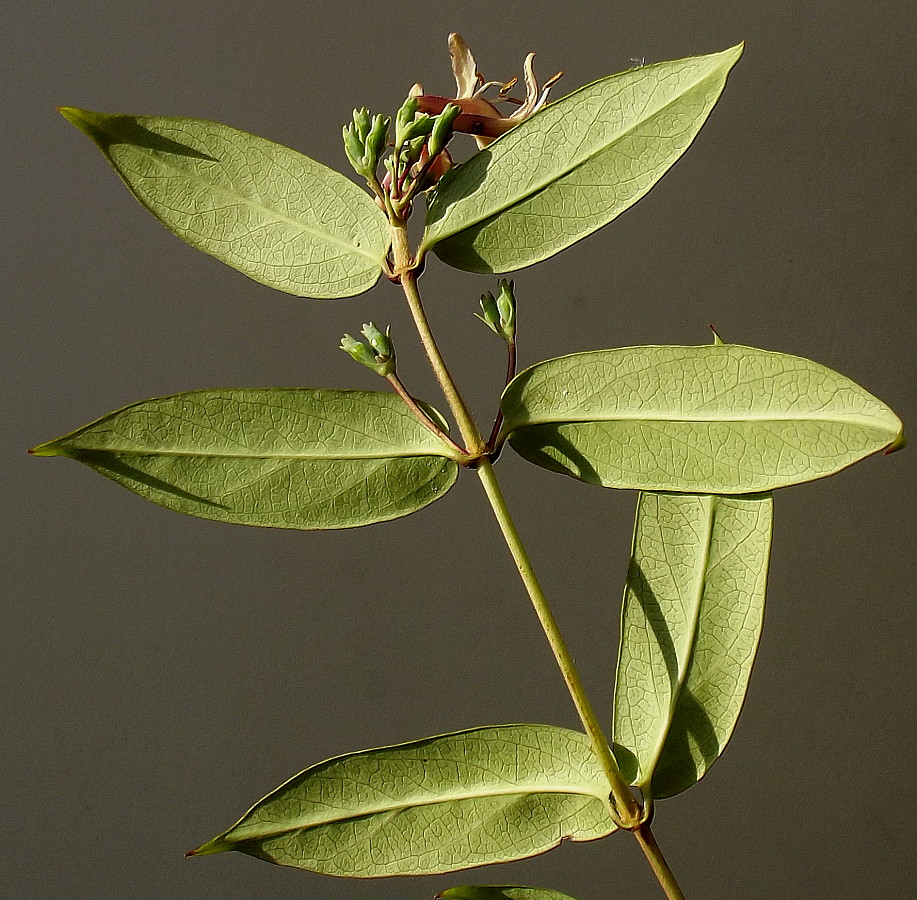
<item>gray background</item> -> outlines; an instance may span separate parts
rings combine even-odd
[[[518,274],[522,365],[576,350],[647,343],[707,343],[712,322],[727,340],[808,356],[852,376],[915,424],[912,199],[912,4],[621,1],[602,7],[545,2],[364,4],[344,2],[235,3],[35,0],[6,6],[3,28],[4,202],[4,572],[1,895],[19,898],[424,898],[453,884],[494,881],[550,885],[584,899],[661,897],[634,842],[624,835],[496,869],[432,878],[349,883],[271,866],[237,854],[183,861],[181,853],[230,824],[249,804],[306,765],[334,754],[488,723],[540,721],[576,726],[570,703],[473,477],[465,477],[442,503],[393,524],[331,534],[249,529],[189,519],[152,506],[70,461],[29,459],[24,450],[134,400],[200,387],[298,385],[374,388],[373,378],[335,349],[339,336],[371,318],[394,326],[404,378],[419,395],[437,399],[396,290],[384,282],[360,298],[323,304],[272,292],[182,244],[140,209],[86,138],[52,111],[58,103],[111,111],[201,116],[260,133],[343,169],[340,126],[356,104],[393,112],[415,79],[437,93],[452,90],[445,35],[462,31],[488,78],[520,74],[524,52],[537,49],[540,75],[567,70],[557,95],[644,58],[654,61],[720,50],[745,38],[748,49],[696,145],[649,196],[608,228],[555,259]],[[778,494],[767,622],[748,704],[729,750],[702,784],[658,808],[657,834],[690,898],[904,897],[913,887],[914,449]],[[528,466],[509,453],[498,469],[598,709],[607,718],[634,496],[588,487]],[[496,280],[457,273],[432,260],[424,284],[432,321],[478,416],[489,420],[503,365],[499,345],[470,317],[478,295]]]

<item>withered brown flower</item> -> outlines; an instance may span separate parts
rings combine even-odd
[[[449,35],[449,46],[457,89],[455,98],[424,94],[421,84],[415,84],[409,95],[418,98],[418,110],[436,116],[451,102],[463,109],[454,125],[454,131],[474,135],[480,149],[485,147],[495,139],[532,115],[545,105],[551,88],[564,72],[558,72],[540,88],[534,72],[533,61],[535,53],[528,54],[524,63],[525,99],[520,101],[507,95],[519,80],[515,78],[508,82],[487,82],[478,70],[474,56],[460,35],[453,33]],[[499,88],[497,100],[515,104],[518,108],[506,117],[483,94],[491,87]]]

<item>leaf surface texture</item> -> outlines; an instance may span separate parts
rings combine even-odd
[[[307,529],[346,528],[395,518],[415,511],[444,495],[456,480],[458,468],[447,445],[421,425],[397,396],[385,393],[293,388],[197,391],[144,401],[127,407],[32,451],[35,455],[61,455],[74,458],[151,501],[186,514],[238,524]]]
[[[436,900],[574,900],[569,895],[550,889],[509,885],[500,886],[466,886],[449,889],[437,895]]]
[[[733,497],[642,492],[639,498],[631,561],[624,600],[615,698],[613,736],[623,772],[648,795],[661,799],[679,793],[698,781],[722,752],[733,731],[744,699],[761,631],[772,528],[772,498],[770,494]]]
[[[293,295],[320,298],[346,297],[368,290],[378,279],[389,242],[387,219],[362,189],[341,174],[287,147],[221,124],[198,119],[104,114],[62,107],[64,116],[94,140],[139,201],[171,231],[193,246],[217,258],[259,282]]]
[[[736,345],[646,346],[574,354],[540,363],[521,373],[507,386],[502,403],[511,447],[531,462],[590,483],[608,487],[705,493],[747,493],[764,491],[832,474],[869,455],[898,446],[903,442],[902,423],[886,405],[849,379],[808,359]]]
[[[549,850],[565,839],[581,841],[603,837],[615,830],[606,806],[609,789],[585,735],[562,728],[538,725],[510,725],[477,729],[343,756],[308,768],[255,805],[235,826],[195,851],[194,855],[236,850],[273,862],[338,876],[363,877],[429,874],[522,858]]]
[[[640,67],[596,81],[549,105],[447,175],[438,187],[431,205],[423,245],[454,267],[476,272],[509,272],[547,258],[605,225],[643,196],[688,148],[722,92],[727,75],[742,53],[741,45],[720,53]]]

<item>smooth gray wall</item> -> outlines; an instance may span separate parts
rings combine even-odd
[[[720,50],[745,38],[748,49],[697,144],[649,196],[605,230],[540,266],[518,273],[522,365],[576,350],[646,343],[707,343],[712,322],[727,340],[808,356],[850,375],[915,424],[912,3],[704,2],[381,4],[334,2],[235,3],[35,0],[7,7],[3,29],[4,279],[4,624],[0,895],[13,898],[410,900],[467,882],[543,883],[585,900],[661,897],[634,842],[623,836],[496,869],[432,878],[349,883],[267,865],[237,854],[185,861],[181,853],[227,826],[253,801],[308,764],[339,753],[487,723],[541,721],[576,726],[574,714],[474,478],[466,476],[443,502],[396,523],[337,533],[271,532],[193,520],[152,506],[70,461],[28,459],[24,450],[134,400],[200,387],[294,385],[374,388],[372,377],[335,349],[340,335],[371,319],[394,325],[404,377],[421,396],[437,399],[397,292],[386,283],[351,301],[315,302],[274,293],[180,243],[140,208],[87,139],[54,112],[54,106],[209,117],[278,140],[336,167],[345,168],[339,129],[355,105],[393,112],[416,79],[437,93],[452,89],[445,35],[463,32],[487,77],[509,78],[533,49],[541,76],[566,69],[558,94],[633,64]],[[691,900],[905,897],[914,884],[914,449],[779,494],[767,623],[747,706],[731,746],[703,784],[657,808],[657,834]],[[507,453],[498,469],[597,706],[607,718],[634,496],[584,486],[529,466]],[[490,417],[503,366],[500,348],[471,316],[478,296],[496,280],[457,273],[432,260],[423,284],[447,356],[482,420]]]

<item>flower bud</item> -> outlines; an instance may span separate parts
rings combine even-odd
[[[509,343],[515,336],[515,328],[516,307],[512,281],[500,280],[497,298],[490,291],[481,296],[481,314],[474,314],[496,334]]]
[[[410,132],[417,111],[418,105],[417,99],[413,97],[409,97],[405,102],[396,115],[395,138],[395,146],[397,150],[412,136]]]
[[[409,166],[416,162],[420,159],[427,140],[425,136],[421,135],[408,141],[405,161],[405,165]]]
[[[372,118],[372,123],[365,144],[365,152],[368,166],[375,172],[379,160],[384,152],[391,120],[388,116],[376,115]]]
[[[450,103],[443,109],[442,113],[434,118],[434,122],[429,143],[430,155],[435,157],[444,149],[452,134],[455,121],[461,112],[461,108],[456,104]]]
[[[394,348],[390,339],[388,332],[382,333],[374,324],[370,323],[363,327],[362,333],[367,339],[369,343],[358,340],[346,333],[341,341],[340,349],[348,354],[356,361],[374,371],[382,377],[386,377],[395,371]]]
[[[515,335],[516,313],[516,303],[513,290],[514,286],[512,281],[502,279],[499,283],[499,294],[496,300],[497,308],[499,312],[501,327],[504,335],[508,340]]]
[[[347,157],[355,171],[369,180],[374,179],[380,158],[384,152],[391,120],[387,117],[379,115],[370,118],[369,110],[365,108],[353,111],[353,123],[343,128],[343,136]]]
[[[368,323],[363,326],[361,332],[381,360],[394,359],[395,353],[393,344],[390,338],[390,325],[384,333],[373,323]]]
[[[365,142],[370,129],[370,114],[368,109],[364,107],[353,111],[353,120],[356,133],[362,144]]]
[[[343,138],[346,154],[351,165],[358,174],[365,175],[364,154],[365,150],[364,145],[357,134],[356,129],[354,125],[348,125],[343,127]]]
[[[422,136],[426,137],[431,133],[435,123],[435,119],[425,113],[420,113],[410,125],[409,129],[411,138]]]
[[[488,292],[481,296],[480,302],[482,313],[474,315],[496,334],[500,335],[500,317],[495,298],[492,293]]]

